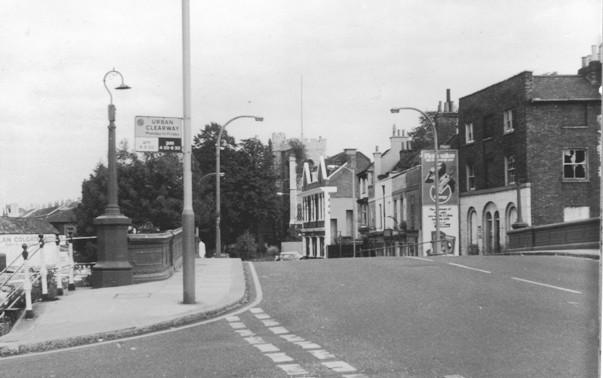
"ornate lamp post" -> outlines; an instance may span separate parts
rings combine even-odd
[[[264,118],[251,115],[241,115],[243,116],[238,116],[231,119],[221,126],[216,143],[216,212],[216,226],[215,257],[220,257],[221,251],[221,236],[220,223],[221,219],[220,200],[220,155],[221,139],[224,129],[232,122],[238,119],[243,118],[254,118],[258,122],[262,122]]]
[[[131,220],[120,213],[118,202],[117,167],[115,127],[115,109],[112,94],[107,86],[106,79],[118,75],[121,79],[121,84],[114,89],[119,90],[131,89],[124,83],[123,76],[114,69],[104,74],[103,83],[110,97],[110,103],[108,107],[108,117],[109,121],[108,132],[108,183],[107,194],[108,202],[105,209],[105,213],[94,220],[98,237],[98,250],[97,263],[92,269],[92,284],[94,288],[127,285],[132,284],[132,267],[129,262],[127,243],[127,228],[131,224]]]
[[[439,178],[439,171],[438,173],[439,165],[439,148],[437,130],[433,121],[427,114],[420,110],[416,108],[410,107],[391,108],[391,113],[398,113],[402,110],[413,110],[419,112],[429,123],[433,129],[434,139],[434,177],[435,199],[434,198],[435,206],[435,218],[436,238],[434,246],[434,254],[439,254],[440,250],[441,235],[440,232],[439,194],[439,186],[438,188]]]

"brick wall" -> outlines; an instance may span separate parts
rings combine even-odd
[[[540,104],[536,103],[531,106],[527,115],[530,126],[527,132],[527,142],[528,174],[533,187],[532,212],[533,225],[556,223],[564,221],[563,215],[564,207],[571,206],[590,206],[591,217],[595,217],[599,214],[600,204],[599,196],[600,180],[598,175],[599,157],[597,150],[598,139],[596,115],[600,113],[600,106],[596,103],[585,104],[588,125],[584,127],[564,127],[564,115],[568,110],[569,102],[548,102]],[[563,179],[563,150],[570,148],[588,148],[588,174],[589,180],[584,182],[569,182]]]

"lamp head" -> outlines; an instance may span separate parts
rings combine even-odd
[[[122,82],[122,84],[117,87],[114,88],[117,90],[124,90],[131,89],[131,87],[127,85]]]
[[[391,113],[400,113],[400,109],[398,108],[393,108],[389,111],[391,111]]]
[[[264,118],[262,117],[254,117],[256,122],[263,122]]]

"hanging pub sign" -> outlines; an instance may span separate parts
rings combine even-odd
[[[138,152],[182,152],[183,118],[167,117],[135,116],[135,150]]]

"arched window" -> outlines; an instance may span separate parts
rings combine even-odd
[[[469,240],[469,244],[472,245],[472,244],[477,245],[478,233],[478,228],[477,213],[474,208],[470,208],[468,215],[468,228]]]

